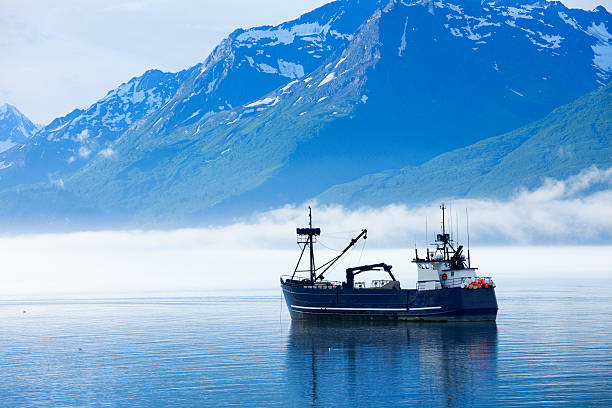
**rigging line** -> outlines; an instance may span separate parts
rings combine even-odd
[[[320,237],[324,237],[326,239],[341,240],[346,241],[350,241],[351,237],[349,236],[331,236],[327,234],[321,234]]]
[[[362,248],[357,264],[360,264],[361,262],[361,260],[363,253],[366,243],[365,239],[363,242]]]
[[[316,270],[319,270],[325,267],[329,264],[336,261],[337,260],[341,257],[342,253],[337,256],[331,259],[325,263],[316,268]],[[345,262],[341,260],[341,261],[333,265],[326,273],[330,273],[334,271],[338,265],[340,265],[344,263]],[[349,248],[347,252],[351,252],[354,257],[354,253],[353,248]],[[365,245],[365,240],[364,243]]]
[[[319,270],[323,268],[332,262],[340,257],[340,255],[339,255],[335,257],[326,262],[315,269],[315,271]]]
[[[318,245],[319,244],[325,248],[336,252],[343,252],[340,250],[336,250],[338,249],[331,248],[326,245],[319,239],[317,241]]]
[[[352,234],[350,235],[361,232],[359,231],[361,230],[351,230],[347,231],[331,232],[326,232],[325,235],[333,235],[348,234]]]

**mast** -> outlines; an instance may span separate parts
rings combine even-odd
[[[425,223],[426,235],[425,243],[427,256],[427,261],[431,260],[430,259],[429,249],[428,232],[428,219],[426,215],[425,219]]]
[[[292,280],[297,272],[306,272],[306,270],[298,271],[301,261],[307,246],[309,247],[309,254],[310,258],[308,271],[310,275],[310,282],[314,283],[318,280],[322,280],[325,272],[326,272],[350,249],[356,244],[358,240],[362,238],[367,239],[367,230],[363,229],[357,237],[352,239],[345,249],[337,256],[317,267],[316,268],[314,257],[314,239],[321,234],[321,228],[312,228],[312,211],[309,205],[309,228],[297,228],[296,231],[298,244],[302,250],[294,271],[292,276]],[[322,270],[318,275],[317,274],[318,270]]]
[[[297,237],[297,241],[302,250],[292,277],[293,278],[298,271],[302,257],[304,256],[307,246],[309,249],[309,267],[308,271],[310,275],[311,282],[314,282],[316,278],[316,270],[314,258],[314,242],[315,236],[319,236],[321,232],[320,228],[312,228],[312,211],[309,205],[309,224],[308,228],[296,228]],[[306,272],[306,270],[302,270],[301,272]]]
[[[456,227],[455,231],[455,241],[456,245],[459,245],[459,218],[457,210],[455,213],[455,223]]]
[[[314,282],[316,277],[315,274],[314,248],[313,243],[313,235],[315,234],[309,234],[310,259],[310,278],[312,282]],[[312,232],[312,215],[311,206],[309,206],[309,228]]]

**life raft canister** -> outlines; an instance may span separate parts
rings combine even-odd
[[[447,280],[447,274],[445,273],[444,272],[441,276],[443,280]]]

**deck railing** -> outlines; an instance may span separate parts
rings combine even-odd
[[[478,279],[482,279],[490,284],[494,283],[491,277],[485,277],[479,276],[477,277],[469,277],[449,278],[445,280],[439,281],[431,281],[417,282],[416,287],[417,290],[431,290],[444,288],[463,287],[470,283],[467,283]]]

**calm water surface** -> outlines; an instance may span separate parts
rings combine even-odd
[[[612,406],[612,285],[565,284],[552,288],[498,288],[499,314],[497,324],[449,323],[353,324],[292,324],[279,296],[261,297],[224,297],[92,300],[0,301],[0,407],[64,406],[166,407],[171,406],[373,406],[377,405],[432,406],[508,406],[532,403],[549,406]]]

